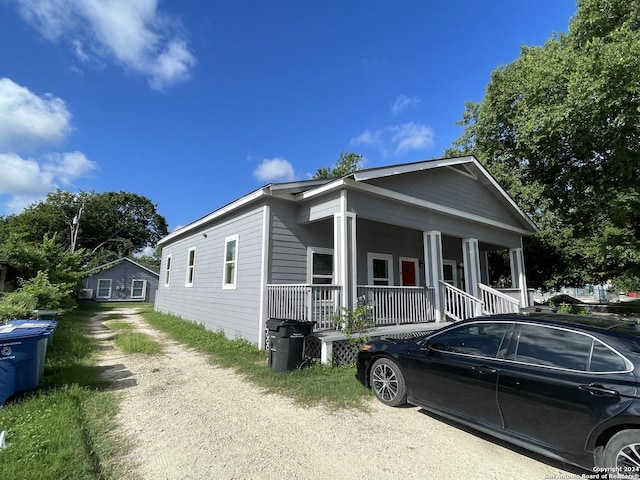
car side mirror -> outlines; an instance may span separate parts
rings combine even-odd
[[[433,343],[428,342],[421,347],[422,349],[425,353],[430,354],[434,352],[432,351],[452,351],[452,349],[448,346],[442,343],[437,342]]]
[[[433,353],[433,344],[429,342],[426,342],[421,345],[421,351],[427,355],[429,355]]]

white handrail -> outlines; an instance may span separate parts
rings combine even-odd
[[[454,286],[443,281],[439,281],[442,288],[444,314],[449,317],[454,321],[459,321],[468,318],[480,315],[482,311],[483,304],[482,300],[478,299],[473,296]]]
[[[283,284],[267,284],[267,310],[268,318],[284,319],[315,322],[315,330],[335,328],[336,323],[335,318],[339,313],[340,299],[342,287],[338,285]]]
[[[520,301],[501,292],[483,284],[479,283],[478,287],[480,291],[483,305],[483,313],[488,314],[517,313],[520,308]]]

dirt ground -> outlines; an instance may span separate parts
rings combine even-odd
[[[149,327],[134,309],[120,309],[137,330],[157,338],[164,347],[162,355],[152,356],[124,354],[112,345],[113,332],[104,326],[105,315],[94,316],[90,331],[101,341],[104,352],[99,363],[121,397],[116,434],[125,437],[133,448],[122,461],[127,471],[126,479],[297,479],[304,480],[337,478],[346,479],[507,479],[536,480],[579,477],[584,472],[563,470],[567,467],[487,439],[434,418],[417,407],[395,408],[386,407],[372,398],[370,412],[328,410],[322,407],[304,408],[295,405],[285,397],[265,393],[232,371],[214,366],[201,354],[169,339],[163,334]]]

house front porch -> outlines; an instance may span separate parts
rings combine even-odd
[[[479,315],[516,312],[520,310],[519,289],[512,289],[505,293],[482,284],[478,284],[479,297],[475,297],[441,280],[438,287],[390,286],[358,285],[357,290],[357,305],[365,307],[363,316],[367,326],[362,332],[347,334],[342,330],[344,308],[342,303],[343,289],[338,285],[284,284],[271,284],[267,286],[267,318],[293,320],[315,323],[313,332],[307,343],[307,355],[321,359],[322,363],[347,363],[353,360],[356,353],[348,342],[349,338],[364,336],[375,338],[386,336],[398,338],[412,338],[457,321]]]

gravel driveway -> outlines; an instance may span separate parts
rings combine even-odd
[[[91,332],[103,342],[104,353],[99,363],[105,368],[105,376],[114,380],[114,388],[122,395],[117,432],[129,440],[133,448],[122,461],[129,466],[127,479],[329,479],[333,478],[348,479],[523,479],[539,480],[574,476],[561,465],[530,457],[521,451],[515,451],[430,417],[417,407],[387,408],[372,398],[370,412],[334,411],[319,407],[301,408],[284,397],[264,393],[232,371],[211,365],[205,356],[167,338],[164,334],[149,327],[134,309],[119,309],[138,329],[158,339],[165,348],[159,356],[128,355],[114,348],[110,339],[114,334],[102,325],[104,314],[93,317]]]

